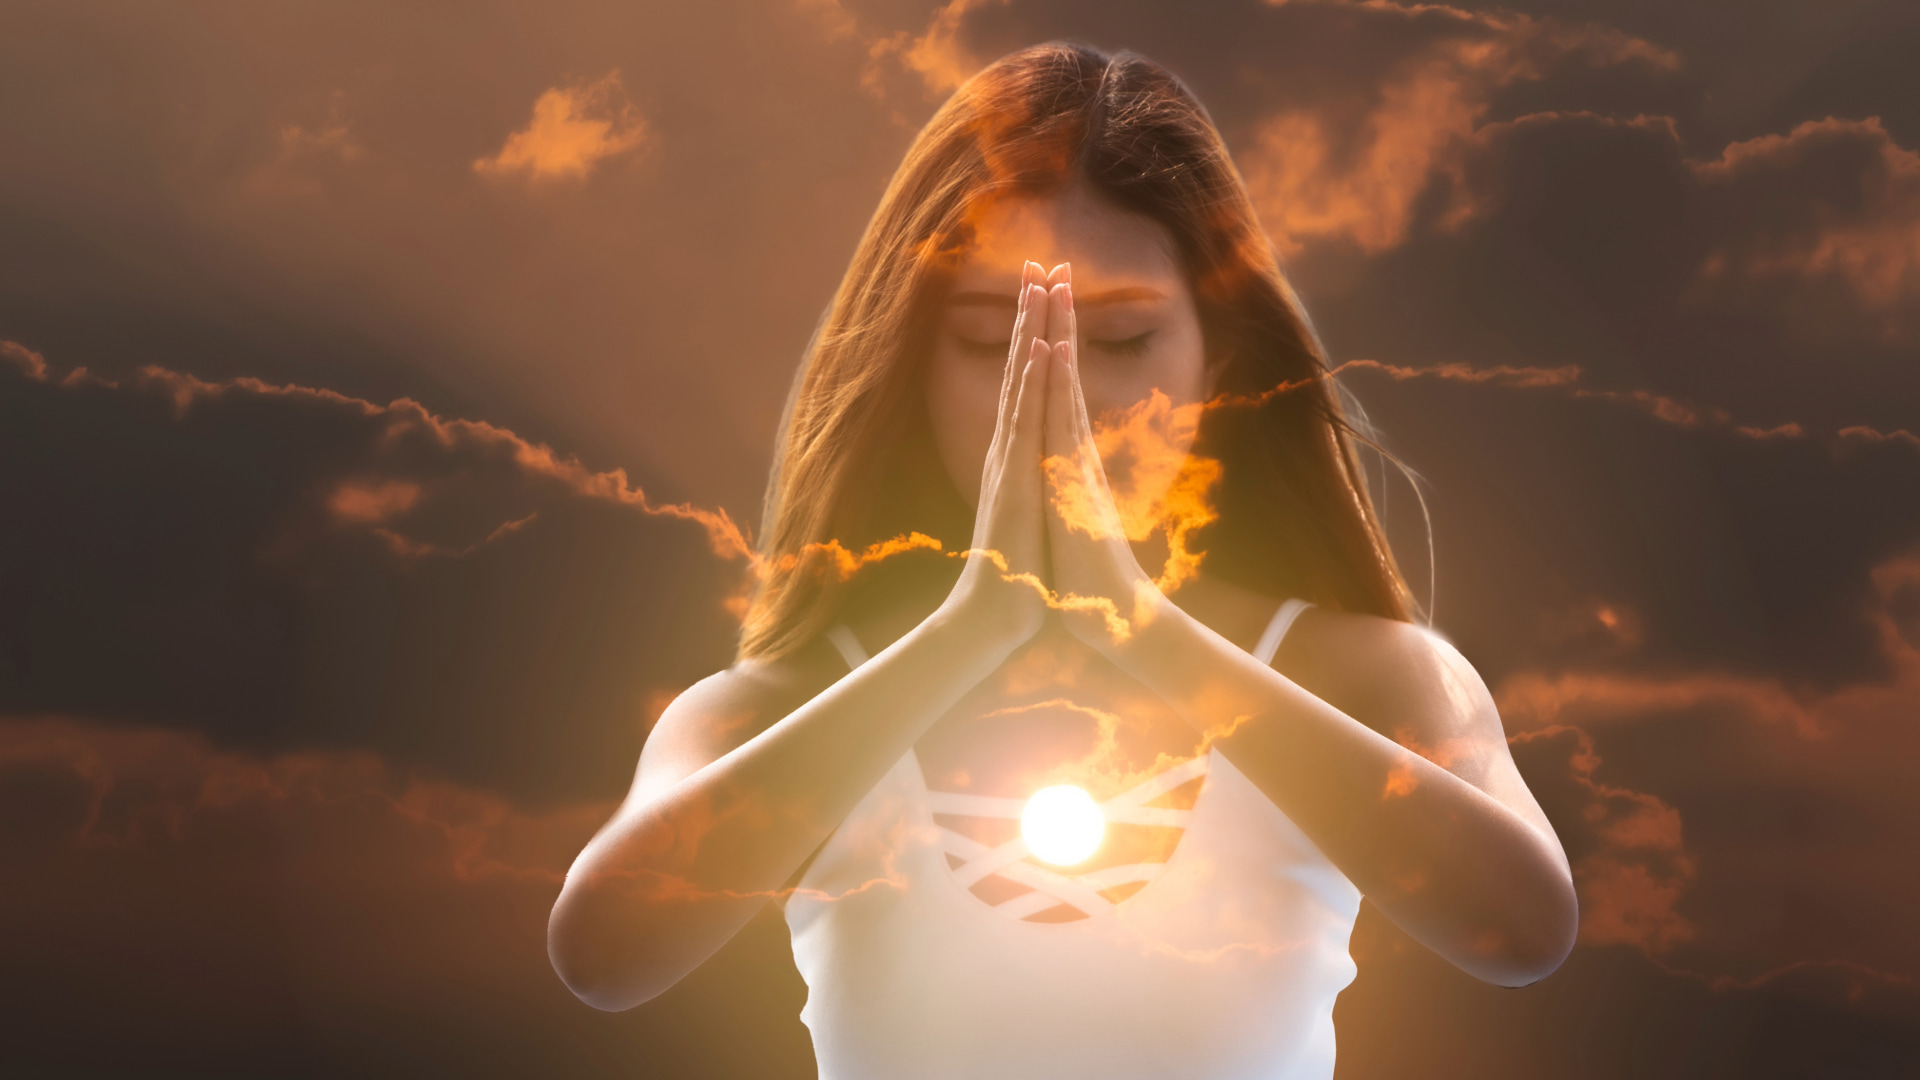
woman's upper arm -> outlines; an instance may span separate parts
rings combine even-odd
[[[701,680],[676,697],[661,714],[644,742],[632,789],[615,816],[616,821],[753,738],[806,702],[823,687],[796,666],[745,662]],[[796,886],[819,851],[817,847],[787,881],[776,902],[784,903],[784,894]]]
[[[1328,693],[1308,687],[1349,715],[1487,793],[1550,838],[1555,832],[1515,765],[1494,697],[1470,662],[1444,637],[1417,624],[1368,616],[1337,616],[1317,653],[1324,663],[1336,669],[1325,682]]]
[[[735,665],[695,683],[673,699],[648,733],[639,758],[634,783],[623,810],[656,797],[753,738],[802,703],[785,700],[792,697],[793,673],[750,661]]]

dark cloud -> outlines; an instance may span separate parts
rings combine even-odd
[[[1656,932],[1635,942],[1687,969],[1751,976],[1811,959],[1908,977],[1920,970],[1920,945],[1906,929],[1906,915],[1920,899],[1920,878],[1910,862],[1886,854],[1920,845],[1920,809],[1905,767],[1920,755],[1911,719],[1920,708],[1920,657],[1907,622],[1920,579],[1920,549],[1873,568],[1874,601],[1867,614],[1889,677],[1821,693],[1771,675],[1739,675],[1720,670],[1561,670],[1517,673],[1495,688],[1522,761],[1573,737],[1580,754],[1595,753],[1605,767],[1572,772],[1577,796],[1593,781],[1625,775],[1662,805],[1637,817],[1663,829],[1633,830],[1638,837],[1667,840],[1666,813],[1671,810],[1671,844],[1634,849],[1642,856],[1683,855],[1694,864],[1686,874],[1641,857],[1648,888],[1666,883],[1664,908],[1650,910],[1688,925],[1664,939]],[[1570,848],[1597,828],[1604,842],[1618,813],[1578,811],[1557,817]],[[1553,781],[1558,774],[1542,768],[1528,776]],[[1592,850],[1605,857],[1612,848],[1603,842]]]
[[[249,747],[366,747],[469,780],[546,797],[622,791],[658,694],[679,689],[729,661],[734,622],[725,605],[744,583],[738,536],[724,519],[691,520],[677,503],[650,504],[622,471],[599,472],[493,425],[439,417],[404,399],[383,406],[329,391],[249,381],[212,384],[154,367],[111,385],[83,372],[58,372],[17,344],[0,370],[0,497],[11,525],[0,533],[0,709],[163,721]]]
[[[1709,253],[1692,284],[1702,303],[1731,296],[1756,305],[1789,307],[1797,318],[1796,329],[1830,342],[1852,327],[1857,335],[1896,344],[1920,344],[1920,153],[1895,143],[1876,116],[1861,120],[1828,119],[1803,123],[1785,134],[1765,136],[1729,145],[1716,160],[1697,164],[1693,169],[1725,241]]]
[[[624,1015],[581,1007],[552,975],[541,947],[544,918],[567,860],[609,808],[600,802],[529,812],[494,794],[412,776],[370,753],[235,754],[178,731],[13,718],[0,724],[0,860],[13,885],[0,896],[8,970],[0,995],[17,1023],[8,1061],[42,1075],[412,1075],[456,1069],[464,1075],[799,1077],[814,1074],[806,1037],[795,1016],[805,993],[785,956],[785,927],[769,912],[670,994]],[[1785,1077],[1815,1075],[1899,1076],[1920,1049],[1920,997],[1910,980],[1845,963],[1803,963],[1735,978],[1694,974],[1625,945],[1583,945],[1550,980],[1518,993],[1478,983],[1413,943],[1366,908],[1351,946],[1361,973],[1336,1006],[1342,1076]],[[1559,801],[1581,787],[1583,749],[1557,737],[1533,744],[1523,764],[1579,856],[1623,820],[1580,822],[1596,791]]]
[[[566,865],[611,808],[602,801],[531,813],[492,793],[410,776],[372,753],[310,752],[261,756],[226,751],[179,731],[13,718],[0,727],[0,868],[10,884],[0,894],[0,954],[7,958],[0,999],[9,1016],[8,1069],[21,1075],[364,1076],[799,1076],[812,1074],[794,979],[768,980],[765,959],[785,947],[784,926],[772,917],[757,920],[707,967],[644,1011],[612,1016],[582,1006],[552,973],[544,949],[544,923]]]
[[[1627,947],[1581,948],[1547,981],[1517,992],[1487,986],[1460,974],[1365,908],[1351,947],[1361,973],[1335,1006],[1341,1078],[1513,1076],[1606,1080],[1623,1077],[1732,1080],[1784,1080],[1802,1077],[1905,1077],[1920,1054],[1920,995],[1910,983],[1836,966],[1799,968],[1747,986],[1672,973]]]
[[[736,520],[750,525],[792,366],[910,136],[950,88],[1000,52],[1053,36],[1142,50],[1190,80],[1224,130],[1321,333],[1392,450],[1419,471],[1434,526],[1439,624],[1495,688],[1522,766],[1569,848],[1583,896],[1582,944],[1560,973],[1519,993],[1478,985],[1368,914],[1353,942],[1362,976],[1339,1002],[1342,1076],[1907,1076],[1920,1056],[1913,716],[1920,711],[1920,268],[1920,108],[1910,61],[1920,20],[1902,3],[1429,5],[1307,0],[1191,6],[1071,0],[734,0],[675,8],[495,2],[448,15],[386,4],[127,7],[22,0],[0,18],[0,624],[0,995],[25,1034],[8,1051],[42,1073],[812,1076],[783,927],[770,915],[669,996],[617,1018],[579,1006],[551,976],[539,940],[560,871],[626,784],[647,722],[668,694],[727,662],[743,569]],[[1397,551],[1426,593],[1424,519],[1401,479],[1379,484]]]

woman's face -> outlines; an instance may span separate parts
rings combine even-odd
[[[960,267],[939,313],[926,381],[927,405],[940,457],[958,489],[976,506],[986,455],[995,429],[1002,379],[1011,343],[1022,264],[1029,259],[1049,269],[1070,262],[1073,297],[1082,351],[1078,363],[1088,413],[1098,430],[1102,419],[1149,399],[1156,388],[1177,406],[1203,400],[1212,383],[1195,302],[1175,257],[1172,235],[1156,221],[1118,207],[1082,184],[1056,195],[1002,199],[976,220],[975,244]],[[1109,478],[1117,489],[1130,481],[1108,461]],[[1170,445],[1167,449],[1184,456],[1188,445]],[[1154,500],[1160,493],[1135,489],[1137,494]]]

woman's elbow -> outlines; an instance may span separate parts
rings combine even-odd
[[[671,984],[652,985],[645,977],[645,966],[632,963],[633,943],[616,940],[604,918],[595,918],[593,898],[577,888],[564,888],[550,914],[547,935],[547,952],[554,971],[565,986],[583,1002],[601,1011],[618,1012],[643,1004],[666,990]]]
[[[1476,974],[1484,980],[1504,987],[1519,988],[1538,982],[1555,972],[1571,952],[1577,939],[1579,918],[1577,897],[1571,877],[1556,875],[1544,896],[1537,899],[1509,933],[1490,936],[1499,939],[1493,950],[1499,959]]]

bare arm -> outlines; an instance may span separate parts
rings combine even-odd
[[[699,760],[723,717],[751,725],[750,674],[734,671],[708,680],[677,700],[655,727],[628,800],[574,862],[549,924],[550,955],[563,980],[583,999],[601,1009],[628,1009],[668,989],[731,938],[933,722],[1004,659],[1005,648],[948,615],[937,615],[788,715],[708,762]]]
[[[1082,608],[1065,616],[1071,631],[1163,697],[1275,803],[1396,924],[1462,969],[1488,982],[1520,986],[1553,972],[1571,949],[1577,928],[1577,904],[1568,863],[1557,837],[1512,763],[1497,710],[1480,677],[1449,643],[1411,624],[1363,615],[1322,617],[1318,625],[1338,630],[1318,670],[1337,673],[1319,695],[1255,659],[1173,604],[1137,564],[1113,503],[1079,386],[1079,348],[1069,282],[1052,289],[1052,352],[1047,439],[1054,511],[1047,515],[1054,580],[1064,592],[1108,600],[1113,611],[1131,613],[1120,628]],[[1395,731],[1409,746],[1379,733]]]
[[[1165,697],[1286,814],[1396,925],[1462,969],[1485,981],[1514,987],[1536,981],[1556,969],[1575,942],[1577,906],[1567,859],[1551,826],[1514,766],[1494,702],[1477,674],[1450,644],[1414,625],[1366,616],[1326,615],[1314,628],[1326,637],[1300,646],[1326,654],[1340,671],[1318,695],[1253,658],[1188,616],[1169,613],[1123,648],[1125,667]]]
[[[1044,349],[1045,292],[1025,282],[1003,386],[1000,420],[986,461],[972,547],[993,557],[970,557],[952,593],[937,611],[866,664],[791,708],[797,679],[771,665],[747,662],[698,685],[669,706],[648,741],[631,795],[575,861],[549,920],[549,953],[556,970],[578,997],[604,1010],[628,1009],[665,991],[729,940],[933,723],[1039,628],[1046,609],[1030,575],[1041,566],[1040,451],[1046,372]],[[1042,280],[1046,271],[1028,263],[1027,273]]]

